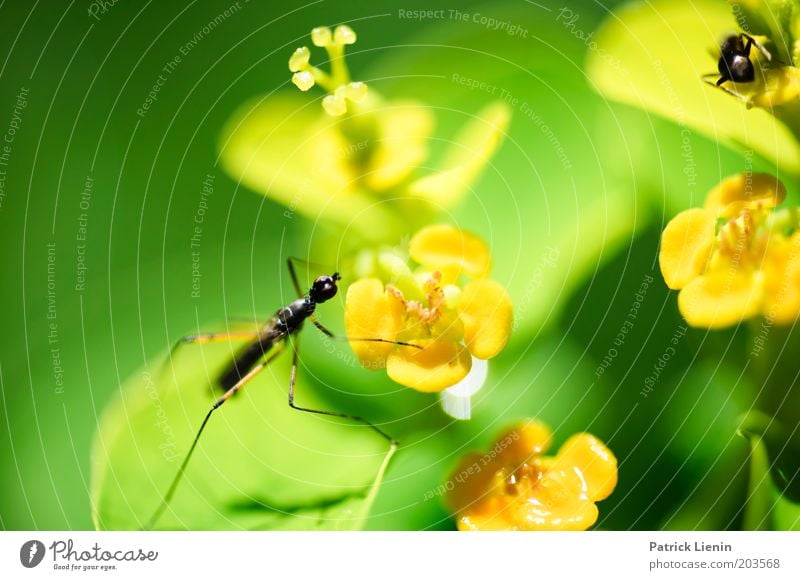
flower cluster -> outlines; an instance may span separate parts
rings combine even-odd
[[[325,91],[321,109],[309,106],[296,92],[279,94],[255,105],[249,104],[229,123],[222,152],[223,164],[236,179],[289,207],[288,218],[296,211],[318,221],[346,226],[360,252],[352,259],[355,282],[348,287],[345,301],[345,326],[350,345],[364,367],[373,370],[384,369],[393,381],[421,392],[439,393],[446,412],[457,419],[470,418],[471,398],[487,379],[488,361],[502,352],[510,337],[514,309],[504,286],[488,278],[491,267],[490,249],[479,237],[448,224],[429,225],[434,214],[461,202],[501,142],[511,115],[506,103],[492,102],[462,126],[438,159],[429,159],[428,142],[433,138],[436,119],[431,108],[421,103],[383,98],[373,85],[352,79],[344,58],[346,48],[357,41],[356,33],[348,26],[314,28],[311,43],[328,51],[330,71],[312,65],[308,46],[297,48],[288,61],[293,84],[304,93],[317,86]],[[607,496],[616,485],[616,460],[603,444],[588,434],[575,435],[554,458],[541,456],[551,441],[548,429],[538,422],[529,422],[514,428],[507,437],[510,444],[497,447],[480,470],[460,478],[448,498],[458,515],[460,529],[586,529],[598,519],[595,502]],[[416,230],[405,249],[386,248],[380,244],[393,243]]]
[[[731,325],[761,314],[777,324],[792,323],[800,314],[800,234],[797,230],[798,214],[796,208],[776,210],[786,195],[785,187],[775,176],[762,173],[743,173],[724,180],[708,194],[705,207],[683,211],[670,221],[662,235],[659,260],[664,280],[670,288],[680,290],[678,301],[680,312],[691,326],[717,328]]]
[[[365,275],[348,288],[345,309],[346,330],[349,337],[374,337],[416,345],[423,348],[384,343],[354,341],[350,344],[364,366],[370,369],[386,368],[388,375],[396,382],[423,392],[439,392],[458,383],[468,375],[474,359],[487,360],[499,354],[505,346],[511,330],[513,311],[510,299],[502,285],[487,278],[491,262],[488,248],[480,238],[449,225],[432,225],[422,229],[411,238],[408,250],[410,258],[419,265],[414,271],[396,252],[388,251],[368,256],[359,267]]]
[[[503,101],[494,101],[468,119],[455,135],[433,135],[437,120],[432,107],[417,101],[384,98],[371,84],[352,80],[345,59],[345,48],[357,42],[356,32],[344,25],[333,28],[319,27],[311,31],[311,42],[329,52],[329,73],[311,64],[312,53],[308,46],[297,47],[288,62],[293,84],[305,93],[316,85],[325,91],[321,110],[292,90],[244,104],[229,121],[221,140],[222,164],[235,180],[289,208],[285,215],[288,219],[299,213],[313,220],[346,226],[349,232],[373,243],[393,241],[430,220],[436,211],[457,205],[469,191],[500,144],[510,118],[510,110]],[[428,144],[435,139],[445,139],[448,145],[435,159],[430,158]]]
[[[617,482],[617,460],[610,450],[598,439],[587,433],[576,434],[566,441],[555,456],[543,456],[551,444],[552,435],[547,426],[537,421],[528,421],[515,426],[501,436],[493,448],[494,452],[486,455],[470,454],[462,459],[448,482],[447,503],[456,515],[459,530],[511,530],[515,531],[586,530],[594,524],[598,517],[597,502],[606,498],[613,492]]]
[[[330,125],[319,134],[320,144],[328,142],[321,152],[330,153],[348,148],[348,141],[362,139],[361,144],[374,139],[376,147],[371,156],[357,156],[356,164],[340,155],[319,155],[320,159],[334,159],[327,171],[335,171],[337,183],[357,185],[362,180],[364,186],[373,191],[385,191],[401,183],[427,156],[426,139],[430,137],[434,124],[434,118],[427,108],[412,102],[386,102],[374,92],[368,94],[366,83],[351,81],[344,57],[344,46],[356,43],[357,36],[350,27],[341,24],[333,32],[327,27],[318,27],[311,31],[312,43],[328,50],[332,72],[328,74],[310,64],[310,50],[304,46],[296,49],[289,61],[289,68],[293,73],[292,82],[304,92],[317,84],[329,93],[322,100],[323,109],[332,117],[341,117],[347,113],[352,113],[344,126],[338,124]],[[494,149],[496,138],[490,126],[487,144],[475,143],[479,147],[471,155],[463,156],[446,172],[409,184],[409,193],[418,196],[428,196],[434,193],[440,202],[446,202],[457,191],[462,191],[457,182],[472,179]],[[507,121],[507,109],[502,105],[495,105],[487,117],[491,123],[504,126]],[[357,112],[359,120],[352,119]]]

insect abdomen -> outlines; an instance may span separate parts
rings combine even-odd
[[[249,372],[274,345],[276,338],[271,336],[265,336],[249,345],[239,352],[231,364],[225,368],[219,377],[218,384],[221,389],[226,391],[233,387],[238,382]]]

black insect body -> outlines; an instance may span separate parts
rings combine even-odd
[[[727,81],[738,83],[747,83],[755,80],[755,69],[750,57],[750,53],[754,40],[746,34],[730,35],[723,40],[720,47],[720,57],[718,63],[718,69],[720,77],[716,83],[717,87]]]
[[[338,290],[337,283],[340,279],[339,273],[335,273],[331,276],[322,276],[316,279],[307,296],[298,299],[277,311],[249,346],[239,353],[230,366],[223,371],[218,380],[218,386],[226,392],[235,386],[238,381],[242,380],[253,366],[276,345],[301,329],[305,320],[312,317],[318,304],[328,301],[336,295]],[[202,335],[198,337],[187,337],[184,342],[208,342],[211,335]],[[328,335],[328,332],[316,321],[312,319],[315,325]],[[223,341],[230,335],[222,335]]]
[[[719,78],[712,80],[718,75],[714,73],[702,76],[704,81],[743,101],[749,107],[753,105],[750,98],[722,85],[727,82],[742,84],[753,83],[756,79],[756,67],[751,58],[752,47],[756,47],[767,63],[772,62],[772,55],[765,47],[754,38],[745,33],[727,35],[721,43],[719,49],[718,72]]]
[[[314,315],[317,305],[332,299],[337,294],[340,277],[337,272],[329,276],[319,276],[306,294],[276,311],[270,320],[258,332],[217,333],[188,336],[179,341],[172,350],[172,354],[182,345],[189,343],[204,343],[246,339],[250,343],[240,351],[218,377],[217,384],[225,392],[214,403],[204,419],[185,458],[161,502],[144,529],[150,529],[156,524],[172,498],[198,442],[212,414],[272,362],[283,350],[287,342],[291,342],[293,359],[289,382],[288,403],[291,408],[304,412],[344,418],[360,422],[377,432],[390,442],[392,450],[398,445],[391,437],[374,424],[360,417],[332,411],[313,409],[299,406],[294,402],[298,360],[297,342],[291,339],[303,326],[308,319],[323,333],[333,340],[380,342],[420,349],[420,346],[377,338],[357,338],[336,336],[315,319]],[[298,295],[302,295],[292,259],[290,257],[288,265],[294,287]]]

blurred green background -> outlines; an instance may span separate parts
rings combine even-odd
[[[471,422],[455,424],[439,410],[435,397],[395,389],[384,376],[339,363],[310,329],[304,339],[302,386],[329,407],[356,412],[381,422],[405,444],[392,463],[367,529],[453,529],[453,522],[439,501],[423,501],[424,492],[440,484],[462,453],[487,446],[513,420],[538,416],[554,429],[557,442],[586,429],[605,441],[621,461],[617,492],[600,505],[600,529],[735,528],[740,522],[748,443],[735,433],[741,393],[750,388],[740,372],[743,340],[736,332],[683,331],[674,296],[663,285],[657,265],[659,231],[677,211],[699,203],[720,177],[742,170],[742,155],[692,134],[695,183],[688,188],[678,125],[605,100],[594,92],[582,69],[589,35],[617,3],[570,0],[569,7],[579,18],[566,27],[555,2],[460,2],[433,6],[425,2],[318,2],[294,5],[240,0],[238,10],[202,39],[163,80],[156,100],[143,116],[137,114],[166,64],[231,2],[121,2],[101,8],[88,2],[6,3],[0,8],[0,132],[11,123],[20,90],[29,90],[9,158],[0,214],[3,319],[0,341],[0,462],[2,466],[0,525],[3,529],[91,529],[90,446],[102,411],[137,370],[160,359],[178,337],[237,318],[262,320],[293,297],[284,264],[286,255],[308,255],[317,231],[301,218],[286,221],[282,207],[240,186],[218,167],[217,139],[225,122],[242,102],[274,90],[291,91],[286,59],[316,25],[348,22],[360,36],[348,61],[353,75],[386,95],[425,100],[438,114],[437,136],[452,135],[467,113],[507,94],[513,116],[506,140],[470,197],[446,219],[471,229],[490,242],[495,262],[493,277],[510,289],[518,322],[509,348],[495,361]],[[192,232],[205,176],[215,176],[203,227],[201,296],[192,298]],[[483,15],[522,27],[522,35],[451,17],[413,20],[399,12],[433,8]],[[342,302],[337,300],[319,313],[328,326],[342,330]],[[613,343],[634,304],[642,304],[623,343]],[[473,89],[453,81],[455,73],[501,89]],[[676,351],[661,371],[653,370],[672,343]],[[642,390],[656,372],[652,393]],[[770,166],[755,158],[755,169]],[[81,197],[91,179],[90,197]]]

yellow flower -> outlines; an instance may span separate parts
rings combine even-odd
[[[479,238],[449,225],[434,225],[423,228],[410,239],[409,256],[420,266],[414,273],[400,256],[389,251],[365,258],[375,262],[360,268],[373,274],[359,279],[348,288],[345,309],[346,332],[351,339],[369,337],[415,344],[420,348],[384,343],[353,341],[350,345],[365,367],[373,370],[383,368],[394,381],[423,392],[440,392],[464,379],[472,366],[472,357],[485,360],[495,357],[506,345],[511,330],[513,311],[510,299],[502,285],[486,278],[490,268],[490,251]]]
[[[387,240],[407,230],[408,225],[419,226],[432,212],[457,204],[469,190],[500,143],[510,118],[509,108],[502,101],[491,103],[468,122],[458,134],[447,138],[448,145],[440,158],[429,160],[428,144],[432,137],[436,119],[428,106],[415,101],[385,99],[366,83],[352,80],[344,58],[345,48],[358,40],[354,31],[346,26],[315,28],[311,34],[312,43],[328,51],[330,72],[311,65],[311,50],[305,46],[296,49],[288,61],[293,84],[305,92],[317,85],[325,91],[321,110],[296,93],[280,93],[244,105],[224,129],[220,148],[224,167],[236,180],[288,207],[287,218],[299,212],[314,220],[337,222],[373,241]],[[409,204],[409,200],[422,200],[428,204]]]
[[[426,141],[433,127],[433,116],[419,104],[406,102],[387,104],[378,95],[369,96],[366,83],[351,81],[344,57],[344,46],[356,43],[356,34],[350,27],[343,25],[332,31],[326,26],[313,29],[311,35],[313,44],[325,48],[328,53],[331,70],[330,75],[310,64],[310,50],[305,46],[297,49],[289,61],[289,68],[293,73],[292,82],[304,92],[317,84],[329,93],[322,100],[322,108],[331,117],[342,117],[349,112],[351,116],[342,120],[320,119],[315,128],[316,135],[310,145],[310,153],[318,162],[320,176],[334,192],[352,192],[362,187],[375,191],[384,191],[399,183],[427,156]],[[369,156],[366,144],[371,138],[379,145]]]
[[[796,102],[800,96],[800,69],[793,66],[780,66],[776,68],[762,69],[761,76],[756,84],[748,90],[745,103],[748,108],[755,106],[767,109]],[[740,84],[735,86],[739,88]]]
[[[708,194],[705,207],[683,211],[670,221],[662,235],[659,261],[664,280],[671,289],[681,290],[678,299],[680,312],[691,326],[716,328],[728,326],[761,314],[776,324],[792,323],[800,314],[800,232],[795,231],[797,227],[797,210],[774,210],[785,199],[786,189],[776,177],[762,173],[743,173],[724,180]]]
[[[538,531],[555,530],[586,530],[596,522],[598,515],[597,502],[606,498],[613,492],[617,482],[617,460],[611,451],[598,439],[587,433],[576,434],[567,440],[554,457],[542,456],[551,445],[551,433],[547,426],[537,421],[529,421],[515,426],[501,436],[487,454],[469,454],[462,459],[446,485],[448,505],[456,515],[458,528],[463,531],[490,530]]]

